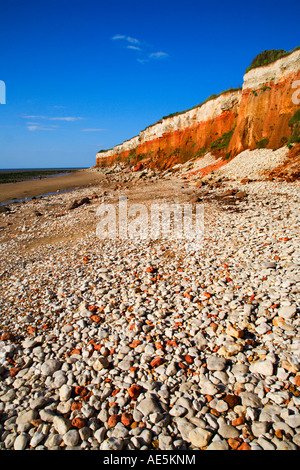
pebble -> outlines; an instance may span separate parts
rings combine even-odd
[[[160,434],[158,439],[159,441],[159,449],[162,450],[173,450],[173,440],[171,436],[163,434]]]
[[[225,451],[229,450],[229,446],[227,441],[225,440],[219,440],[212,442],[207,448],[207,450],[212,450],[219,451],[221,450]]]
[[[290,319],[293,318],[296,312],[296,307],[294,304],[293,306],[289,306],[281,307],[278,312],[278,314],[281,318],[282,317],[286,319]]]
[[[241,392],[239,395],[242,401],[242,405],[247,406],[254,408],[260,408],[262,407],[262,403],[261,400],[257,394],[252,392]]]
[[[189,435],[191,431],[195,429],[196,426],[187,420],[185,419],[179,419],[181,420],[176,420],[177,426],[183,440],[191,443]]]
[[[48,403],[49,401],[49,397],[37,397],[37,398],[30,401],[30,407],[32,410],[36,410],[44,408]]]
[[[60,400],[64,402],[69,400],[71,396],[72,392],[72,387],[66,384],[63,384],[59,391]]]
[[[25,434],[21,433],[23,434],[18,435],[14,442],[14,450],[24,450],[26,447],[29,440],[29,436]]]
[[[70,447],[75,447],[78,443],[80,439],[78,431],[74,429],[71,429],[63,435],[63,440],[66,445]]]
[[[285,421],[287,425],[291,427],[292,428],[296,428],[300,427],[300,415],[298,412],[296,415],[288,416]]]
[[[53,419],[53,424],[54,428],[59,434],[63,435],[67,433],[71,426],[71,421],[61,416],[55,416]]]
[[[223,423],[219,426],[218,430],[218,434],[224,438],[228,439],[230,438],[234,439],[239,437],[240,433],[238,429],[231,425],[229,424]]]
[[[219,393],[220,391],[219,387],[210,381],[208,380],[207,380],[201,384],[201,392],[204,396],[205,395],[213,396]]]
[[[137,410],[141,412],[143,415],[144,416],[148,416],[153,413],[159,413],[161,410],[160,406],[158,405],[157,401],[152,398],[146,398],[142,400],[137,407]]]
[[[30,446],[34,448],[36,447],[44,440],[45,436],[44,434],[40,432],[36,432],[30,441]]]
[[[104,441],[106,433],[106,431],[105,427],[100,427],[102,428],[97,429],[94,434],[95,440],[96,438],[99,444],[100,444]]]
[[[258,437],[263,435],[266,434],[270,426],[267,422],[259,422],[253,421],[251,426],[251,430],[254,436]]]
[[[207,369],[211,371],[221,371],[225,369],[226,365],[226,359],[221,357],[209,356],[207,360]]]
[[[272,362],[267,360],[263,360],[265,361],[257,361],[251,364],[250,367],[250,372],[259,374],[265,376],[272,376],[273,374],[274,367]]]
[[[91,187],[19,205],[10,205],[11,210],[0,215],[5,220],[14,220],[19,229],[18,236],[4,239],[7,228],[0,233],[3,251],[0,261],[1,288],[0,363],[0,449],[47,449],[148,450],[201,449],[214,450],[245,449],[300,450],[299,309],[300,276],[299,237],[299,183],[255,181],[242,184],[234,181],[234,188],[247,194],[236,203],[239,211],[221,205],[213,199],[227,190],[232,191],[232,181],[228,180],[219,187],[200,186],[199,193],[207,190],[205,216],[205,240],[199,253],[191,250],[183,240],[145,241],[137,239],[100,241],[92,231],[79,238],[59,241],[54,244],[38,243],[50,233],[62,237],[84,224],[94,223],[98,201],[91,198]],[[26,209],[37,210],[45,215],[34,219],[36,225],[21,232]],[[88,196],[91,203],[82,205],[71,211],[66,210],[75,199],[79,201]],[[37,247],[21,251],[21,244],[37,243]],[[175,179],[169,182],[181,188],[182,182]],[[117,172],[109,174],[113,178],[125,177]],[[100,197],[108,200],[115,192],[109,193]],[[178,190],[177,195],[184,197],[185,193]],[[165,190],[169,180],[163,180]]]
[[[189,439],[192,445],[200,449],[208,445],[213,435],[211,432],[201,428],[196,428],[189,432]]]
[[[124,441],[121,439],[110,437],[112,438],[107,439],[101,444],[100,449],[103,450],[107,450],[111,451],[122,450],[124,446]]]
[[[41,374],[45,376],[52,376],[59,368],[61,364],[61,362],[57,360],[53,359],[50,359],[43,363],[41,369]]]

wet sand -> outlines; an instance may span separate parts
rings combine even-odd
[[[68,175],[48,178],[44,178],[40,180],[21,181],[21,182],[1,184],[0,187],[0,202],[6,202],[15,198],[18,199],[26,198],[54,192],[60,190],[83,187],[100,183],[103,179],[100,173],[87,169],[79,170]]]

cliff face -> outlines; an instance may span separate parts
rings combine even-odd
[[[127,162],[132,165],[142,161],[150,167],[168,168],[178,163],[182,163],[194,157],[203,155],[209,151],[214,155],[226,159],[232,158],[243,150],[264,147],[275,149],[284,145],[292,134],[292,130],[288,123],[300,105],[293,103],[292,97],[296,90],[292,86],[293,82],[300,79],[300,50],[269,65],[250,70],[244,77],[242,90],[228,91],[206,102],[202,105],[180,114],[166,118],[147,128],[137,136],[110,150],[97,153],[96,166],[108,166],[118,161]]]
[[[207,102],[200,107],[195,108],[182,114],[173,117],[167,118],[147,128],[143,131],[138,136],[115,147],[111,150],[104,152],[100,152],[97,156],[97,165],[103,164],[108,165],[113,163],[117,160],[134,163],[136,163],[143,159],[147,159],[148,165],[163,168],[169,167],[176,163],[183,162],[196,155],[204,155],[206,151],[214,140],[221,137],[225,133],[231,133],[236,123],[236,118],[241,96],[241,91],[225,93],[217,98]]]
[[[290,55],[278,60],[270,65],[253,69],[248,72],[244,77],[244,82],[237,120],[237,125],[230,143],[229,149],[234,155],[246,149],[255,149],[262,140],[265,140],[265,147],[275,149],[280,147],[286,143],[292,132],[291,128],[288,124],[290,120],[299,106],[294,103],[292,97],[295,91],[292,87],[293,82],[300,79],[300,51],[298,50]]]

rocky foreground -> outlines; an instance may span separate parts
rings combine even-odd
[[[197,189],[179,176],[141,172],[124,174],[120,171],[104,176],[103,185],[21,203],[11,204],[1,216],[0,373],[0,449],[45,449],[156,450],[183,449],[296,450],[300,448],[300,318],[299,183],[260,181],[211,180]],[[205,208],[205,229],[202,249],[193,252],[184,240],[99,240],[96,235],[96,210],[100,202],[116,202],[119,195],[125,195],[131,200],[148,203],[153,200],[203,203]]]

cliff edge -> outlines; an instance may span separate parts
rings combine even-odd
[[[96,157],[96,166],[109,166],[119,161],[131,165],[136,165],[142,162],[146,167],[165,169],[170,168],[179,163],[184,163],[192,159],[201,157],[208,153],[219,159],[229,161],[240,153],[248,149],[253,150],[257,148],[277,149],[291,143],[299,141],[299,100],[294,97],[299,95],[300,84],[295,89],[296,81],[300,79],[300,50],[297,49],[267,65],[257,66],[250,69],[244,76],[242,89],[230,89],[218,95],[208,98],[204,103],[189,110],[165,117],[156,123],[141,131],[139,135],[109,150],[101,150]]]

